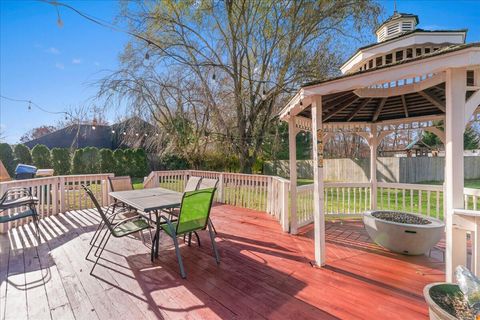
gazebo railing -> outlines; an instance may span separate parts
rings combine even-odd
[[[437,185],[413,184],[391,183],[385,183],[378,183],[377,198],[377,208],[385,210],[404,211],[425,215],[441,219],[443,219],[443,185]]]
[[[357,216],[366,211],[370,210],[370,200],[371,194],[370,187],[370,183],[327,182],[324,185],[324,211],[326,215],[345,216]],[[310,223],[313,221],[313,194],[314,188],[313,184],[310,184],[297,187],[297,226],[301,227]]]

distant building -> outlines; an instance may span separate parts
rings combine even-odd
[[[49,148],[77,148],[92,147],[114,149],[123,147],[142,148],[149,149],[148,146],[152,143],[146,143],[147,139],[157,134],[154,126],[136,117],[111,125],[104,125],[92,123],[88,124],[74,124],[50,133],[36,139],[26,142],[25,145],[31,148],[39,144],[43,144]]]

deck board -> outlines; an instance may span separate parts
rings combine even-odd
[[[41,222],[42,243],[36,247],[33,237],[33,226],[26,224],[0,236],[0,320],[13,318],[48,319],[244,319],[383,319],[428,319],[428,311],[422,295],[422,289],[427,283],[444,280],[444,265],[441,261],[424,256],[408,257],[391,253],[370,242],[361,222],[357,220],[327,221],[327,266],[321,269],[311,268],[314,252],[311,226],[303,228],[298,236],[283,233],[278,222],[265,213],[226,205],[216,205],[213,209],[212,218],[219,234],[216,240],[221,258],[220,266],[215,263],[208,235],[204,231],[200,234],[202,246],[193,241],[190,247],[182,244],[181,251],[188,279],[181,279],[171,240],[164,235],[161,239],[160,258],[152,264],[149,258],[149,234],[145,232],[146,244],[139,235],[110,241],[93,277],[88,274],[93,262],[84,260],[90,238],[99,220],[95,210],[87,209],[45,218]]]

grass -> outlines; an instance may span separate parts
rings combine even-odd
[[[407,211],[440,218],[443,219],[443,193],[430,192],[430,203],[428,203],[428,192],[415,190],[412,192],[393,189],[379,189],[378,196],[378,209]],[[369,202],[370,196],[368,188],[350,188],[350,194],[347,188],[328,188],[325,195],[326,203],[326,212],[331,213],[361,213],[369,209]],[[266,190],[261,191],[248,187],[225,187],[224,194],[225,202],[233,205],[242,206],[254,209],[262,210],[266,210]],[[310,216],[313,211],[313,201],[311,192],[298,196],[298,211],[300,215]],[[183,180],[174,179],[170,179],[160,183],[160,187],[180,191],[183,189]],[[471,188],[480,188],[480,180],[467,180],[464,187]],[[143,189],[143,178],[132,178],[132,183],[135,189]],[[305,185],[314,183],[312,179],[298,179],[298,186]],[[427,181],[418,184],[440,185],[444,182],[432,181]],[[472,198],[469,202],[469,208],[473,205]],[[439,205],[437,210],[437,201]]]
[[[135,190],[138,189],[143,189],[143,178],[139,177],[133,177],[132,179],[131,177],[133,187]]]

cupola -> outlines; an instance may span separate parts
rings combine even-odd
[[[416,26],[419,22],[418,16],[416,15],[405,13],[399,13],[395,11],[394,14],[384,21],[376,31],[377,39],[378,43],[385,41],[398,36],[406,32],[415,30]]]

